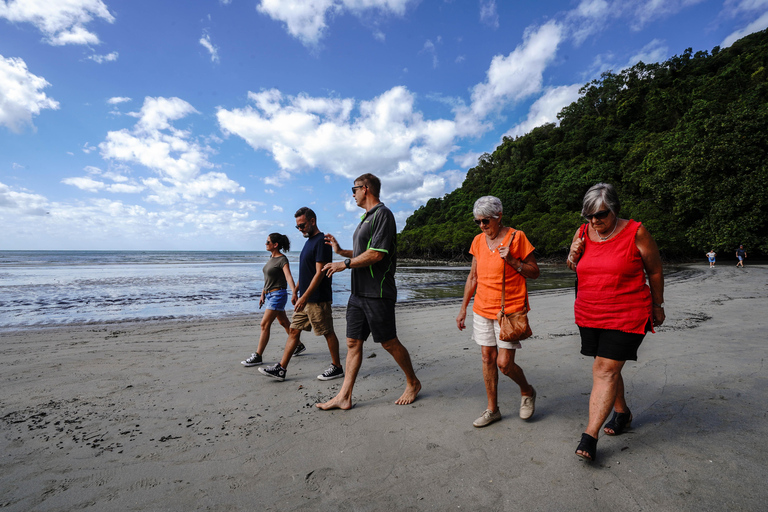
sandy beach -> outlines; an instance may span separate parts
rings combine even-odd
[[[619,437],[600,437],[597,463],[587,464],[572,453],[586,424],[592,360],[580,355],[572,290],[536,293],[531,296],[533,338],[524,342],[516,358],[539,393],[536,412],[529,423],[518,419],[519,391],[506,377],[500,381],[501,421],[481,430],[471,424],[486,406],[479,351],[467,332],[455,327],[458,300],[398,307],[398,335],[410,351],[423,391],[412,406],[393,405],[404,387],[404,378],[389,354],[368,340],[351,411],[322,412],[313,405],[335,395],[342,381],[321,382],[315,378],[330,362],[323,338],[303,335],[308,351],[291,362],[286,382],[275,382],[238,363],[253,351],[261,315],[218,321],[125,323],[20,330],[0,333],[1,383],[0,414],[0,509],[12,511],[119,510],[336,510],[340,511],[473,510],[687,510],[761,510],[766,500],[768,371],[764,368],[768,353],[768,266],[750,264],[743,270],[722,263],[714,271],[701,263],[671,277],[666,285],[667,322],[643,342],[637,362],[628,362],[623,375],[635,420],[630,431]],[[264,359],[270,364],[278,359],[286,337],[276,323]],[[344,338],[343,309],[338,309],[335,329]]]

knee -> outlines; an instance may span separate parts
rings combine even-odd
[[[606,364],[596,364],[593,368],[593,378],[608,381],[612,381],[617,379],[621,372],[621,367],[617,367],[616,365]]]
[[[354,352],[355,351],[360,351],[362,348],[362,344],[363,343],[358,340],[351,339],[347,339],[347,347],[348,351]]]
[[[498,358],[497,357],[497,353],[494,351],[490,351],[482,350],[482,359],[483,365],[488,366],[496,366]]]
[[[269,330],[270,326],[271,326],[271,322],[263,318],[260,324],[261,330],[264,331]]]
[[[382,348],[383,348],[389,352],[392,352],[396,350],[402,346],[399,341],[398,338],[395,338],[382,343],[381,344]]]

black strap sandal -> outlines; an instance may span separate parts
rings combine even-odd
[[[605,433],[608,435],[619,435],[630,428],[633,417],[632,416],[631,411],[627,410],[627,412],[621,413],[615,412],[611,420],[605,424],[603,428]],[[611,429],[613,433],[608,432],[605,429]]]
[[[583,433],[579,444],[576,450],[576,455],[588,461],[593,462],[596,460],[596,451],[597,439],[589,435],[590,434]],[[585,453],[577,453],[580,451]]]

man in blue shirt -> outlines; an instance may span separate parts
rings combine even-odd
[[[331,248],[324,242],[324,233],[318,230],[315,211],[303,206],[295,213],[296,227],[307,240],[300,255],[298,292],[294,289],[292,300],[294,311],[290,327],[290,332],[281,361],[273,366],[259,369],[260,373],[280,381],[285,380],[286,370],[292,356],[300,354],[304,348],[300,341],[301,331],[313,329],[317,336],[325,336],[332,359],[331,365],[316,378],[323,380],[330,380],[343,377],[344,372],[341,366],[339,352],[339,342],[334,330],[331,305],[332,301],[332,278],[321,269],[332,260]]]
[[[335,252],[347,259],[343,261],[325,264],[324,269],[328,276],[352,268],[352,290],[347,307],[347,372],[341,389],[337,395],[328,402],[316,404],[319,409],[348,409],[352,407],[352,390],[362,362],[362,344],[372,333],[374,342],[378,343],[390,353],[403,371],[407,382],[405,391],[395,403],[401,405],[414,402],[422,386],[414,371],[408,351],[397,338],[395,319],[395,305],[397,294],[394,276],[396,268],[396,227],[394,215],[379,199],[381,185],[379,179],[371,174],[364,174],[355,180],[352,192],[357,205],[366,211],[353,235],[353,250],[342,250],[333,235],[325,235],[326,243],[330,244]]]

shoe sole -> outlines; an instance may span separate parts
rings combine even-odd
[[[293,353],[293,356],[298,356],[304,354],[306,352],[306,348],[302,349],[304,350],[298,351]]]
[[[284,381],[285,379],[285,377],[276,376],[261,370],[263,370],[261,367],[259,370],[261,374],[270,378],[274,379],[278,381]]]
[[[263,364],[263,362],[253,363],[246,363],[245,361],[241,361],[241,364],[246,367],[249,367],[261,365]]]
[[[319,380],[324,381],[334,380],[335,379],[344,377],[344,374],[339,374],[341,375],[330,376],[332,377],[326,377],[322,375],[320,375],[316,378]]]

